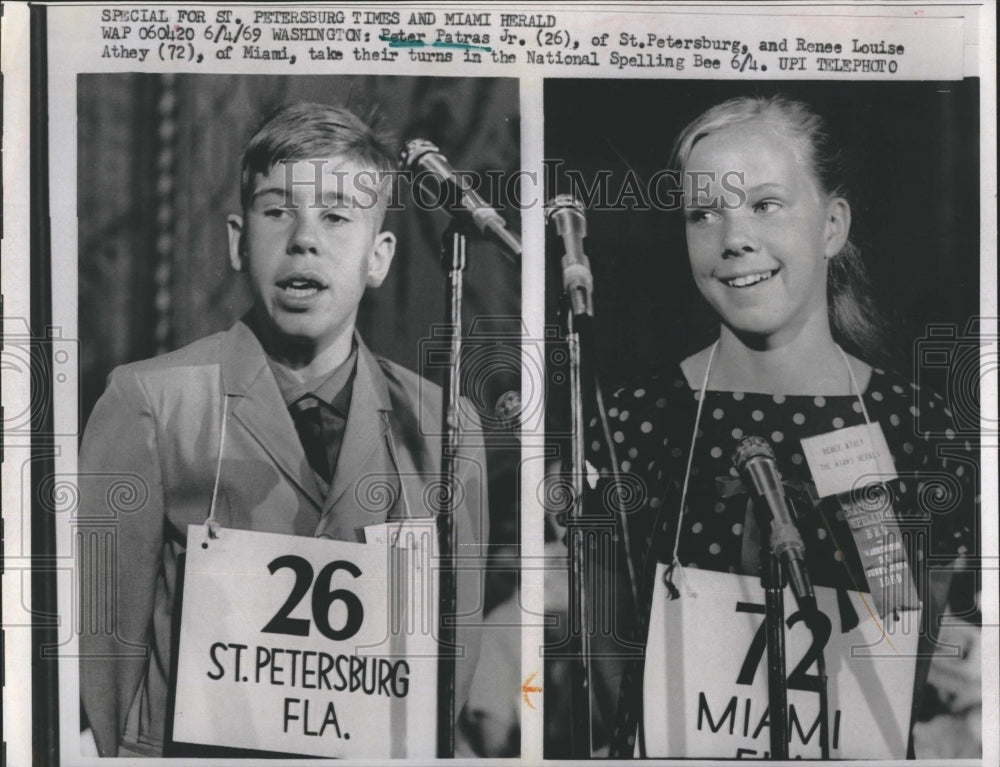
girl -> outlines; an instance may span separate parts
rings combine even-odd
[[[721,322],[717,340],[681,362],[675,376],[639,381],[616,392],[607,412],[613,455],[596,430],[588,460],[600,471],[605,499],[609,482],[639,502],[625,518],[641,597],[638,617],[617,612],[618,628],[648,646],[642,660],[595,659],[596,688],[620,687],[612,743],[611,756],[736,757],[737,752],[699,752],[694,738],[665,740],[653,732],[664,713],[643,711],[643,679],[648,697],[662,679],[651,670],[654,652],[660,667],[703,668],[730,654],[746,665],[743,647],[697,647],[667,643],[652,624],[692,569],[747,576],[760,575],[760,528],[732,457],[748,435],[769,442],[797,516],[811,582],[836,594],[833,634],[848,633],[859,625],[858,604],[873,606],[862,620],[890,621],[923,605],[924,624],[934,633],[950,592],[964,592],[963,604],[971,604],[975,585],[955,577],[963,556],[975,551],[976,496],[973,447],[955,433],[945,401],[881,367],[877,315],[867,294],[861,256],[850,240],[851,206],[839,159],[822,119],[805,104],[780,97],[731,99],[706,111],[683,130],[675,145],[673,168],[681,171],[688,252],[695,283]],[[913,756],[910,728],[924,689],[935,636],[921,634],[919,658],[895,715],[904,722],[902,738],[885,733],[838,741],[833,758],[872,755]],[[847,445],[863,445],[847,464],[862,464],[875,453],[884,453],[863,471],[836,473],[816,457]],[[682,709],[720,718],[727,703],[673,700]],[[625,553],[614,564],[618,605],[627,604]],[[922,534],[904,537],[910,548],[898,545],[900,528]],[[685,694],[676,685],[659,694],[671,698]],[[767,727],[754,745],[767,749]]]

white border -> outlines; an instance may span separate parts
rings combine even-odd
[[[540,10],[564,15],[613,10],[622,16],[660,12],[693,16],[832,16],[855,19],[867,17],[924,19],[965,18],[963,67],[967,76],[980,76],[981,98],[981,316],[997,317],[996,282],[996,46],[994,4],[849,3],[841,2],[805,6],[788,3],[759,4],[720,2],[695,5],[585,3],[567,4],[520,3],[502,7],[505,12]],[[4,115],[4,239],[3,286],[6,318],[29,317],[27,286],[28,229],[25,203],[28,186],[28,15],[25,3],[4,3],[3,29]],[[53,324],[64,328],[65,337],[75,337],[77,305],[75,71],[107,71],[105,64],[81,54],[72,42],[85,36],[77,34],[49,54],[50,117],[50,169],[53,271],[59,300],[53,302]],[[4,697],[4,728],[10,764],[30,762],[30,632],[17,626],[26,618],[30,584],[24,574],[29,552],[16,548],[29,540],[25,502],[18,490],[26,454],[24,441],[7,437],[3,468],[5,535],[4,620],[7,658]],[[984,765],[1000,762],[997,728],[1000,642],[996,570],[985,569],[983,599],[983,655]],[[522,160],[526,167],[540,162],[542,127],[541,88],[543,76],[580,76],[579,71],[553,72],[521,65],[481,69],[483,76],[521,76]],[[522,554],[528,562],[542,555],[544,537],[536,490],[542,481],[540,448],[526,443],[522,479]],[[983,450],[983,547],[990,555],[986,567],[998,567],[996,440]],[[544,321],[544,265],[524,261],[522,303],[529,333],[541,332]],[[66,751],[77,742],[76,659],[61,663],[62,698],[61,745]],[[535,696],[536,714],[524,709],[522,721],[522,761],[533,764],[541,755],[542,707]],[[983,367],[983,425],[997,423],[997,371]],[[522,678],[541,670],[536,651],[543,633],[539,627],[523,634]],[[541,612],[543,597],[541,570],[526,570],[523,597],[526,609]],[[25,381],[4,375],[3,400],[9,414],[27,405]],[[543,236],[540,210],[524,212],[525,252],[540,252]],[[61,474],[75,471],[75,438],[65,440],[57,470]],[[387,74],[445,74],[408,65],[378,71]],[[65,400],[56,403],[56,424],[75,418]],[[68,526],[60,528],[58,550],[65,557],[70,545]],[[49,8],[50,34],[57,16],[73,10],[64,6]],[[399,9],[437,8],[443,4],[392,4]],[[277,65],[256,65],[252,71],[288,73]],[[345,73],[366,73],[369,68],[351,64],[337,71]],[[59,600],[62,614],[71,614],[64,588]],[[496,5],[466,4],[471,8],[498,11]],[[996,361],[996,341],[983,354]],[[144,71],[178,71],[177,67],[157,66]],[[196,71],[242,71],[234,66]],[[526,404],[540,393],[524,390]],[[103,764],[106,760],[76,760],[81,764]],[[386,3],[351,7],[387,8]]]

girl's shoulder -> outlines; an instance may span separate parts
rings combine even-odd
[[[693,391],[697,391],[700,387],[701,382],[703,381],[710,362],[714,345],[710,345],[700,351],[693,354],[684,359],[679,363],[678,368],[686,386]]]
[[[693,400],[694,392],[688,385],[685,376],[680,367],[675,365],[673,369],[662,373],[641,375],[625,380],[613,388],[607,400],[608,412],[609,416],[616,417],[617,413],[611,411],[616,410],[620,413],[624,409],[631,413],[653,413],[667,410]]]

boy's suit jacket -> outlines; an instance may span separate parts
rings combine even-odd
[[[171,679],[179,620],[180,579],[187,525],[204,523],[209,516],[217,466],[221,475],[213,516],[224,527],[362,542],[364,526],[407,517],[427,517],[440,469],[441,389],[400,366],[373,356],[360,340],[352,399],[336,474],[325,503],[258,339],[242,320],[229,330],[203,339],[173,353],[116,369],[89,420],[79,454],[80,513],[76,543],[81,575],[81,694],[101,755],[162,754],[165,744],[169,755],[172,711]],[[456,515],[456,555],[460,558],[458,596],[459,646],[466,648],[457,663],[456,711],[467,696],[478,653],[482,594],[480,560],[485,561],[487,536],[486,463],[477,418],[467,420],[458,463],[461,502]],[[221,463],[219,457],[224,411],[227,415]]]

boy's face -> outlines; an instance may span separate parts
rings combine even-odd
[[[375,173],[341,157],[277,163],[267,175],[255,175],[252,193],[243,217],[232,215],[228,218],[230,260],[234,270],[247,271],[259,319],[267,321],[280,338],[318,353],[353,332],[357,310],[366,286],[379,287],[387,274],[395,249],[395,237],[391,232],[379,231],[385,210],[376,203],[378,185]]]

